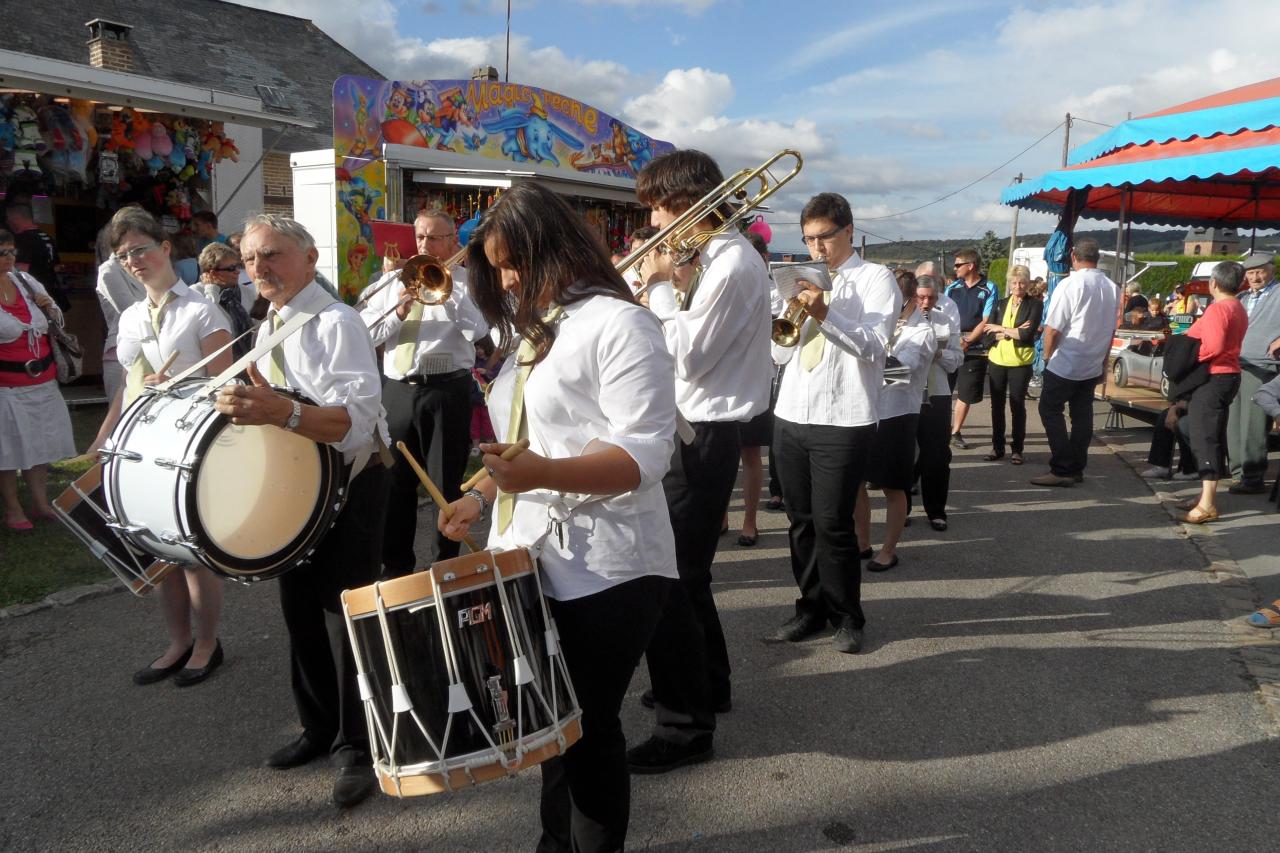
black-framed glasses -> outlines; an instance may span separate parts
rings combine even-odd
[[[244,268],[243,264],[235,264],[237,265],[217,267],[213,268],[213,272],[230,273],[238,272]]]
[[[971,265],[975,262],[958,262],[953,265],[953,269],[958,269],[965,266]]]
[[[840,226],[822,234],[814,235],[806,235],[802,236],[802,241],[807,245],[811,245],[821,241],[825,241],[831,239],[843,231],[846,226]]]
[[[130,260],[135,260],[150,251],[158,247],[159,244],[155,242],[150,243],[139,246],[114,254],[114,258],[117,262],[124,263]]]
[[[16,248],[5,248],[0,250],[0,257],[15,257],[17,253]]]

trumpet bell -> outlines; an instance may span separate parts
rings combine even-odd
[[[449,299],[453,288],[452,276],[447,266],[429,255],[419,254],[408,259],[400,275],[406,291],[413,299],[427,306],[434,306],[442,304]]]
[[[772,321],[771,336],[773,343],[781,347],[793,347],[799,342],[800,334],[800,326],[796,323],[784,316],[780,316]]]

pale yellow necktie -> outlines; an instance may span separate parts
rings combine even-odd
[[[531,362],[535,354],[534,346],[526,339],[522,339],[516,355],[515,378],[507,431],[504,436],[507,443],[513,443],[528,436],[527,421],[524,404],[524,388],[532,368]],[[497,520],[499,533],[504,533],[512,521],[514,510],[515,494],[499,490],[498,497],[498,513]],[[550,325],[557,319],[563,308],[556,306],[543,317],[543,322]]]
[[[271,361],[268,380],[271,385],[284,388],[286,382],[285,378],[283,344],[276,345],[271,352]],[[279,330],[283,323],[279,314],[275,312],[272,316],[271,328],[273,333]]]
[[[423,304],[415,300],[407,315],[405,320],[401,327],[394,355],[393,368],[403,376],[409,375],[414,363],[414,357],[417,347],[424,308]]]
[[[810,322],[806,325],[805,338],[801,346],[801,365],[805,371],[813,371],[821,360],[825,345],[826,338],[819,330],[819,324],[816,318],[810,318]],[[824,291],[822,296],[824,304],[829,304],[829,292]]]
[[[141,394],[145,386],[145,377],[155,370],[140,347],[137,357],[131,365],[126,379],[126,383],[123,406],[126,407]],[[159,305],[147,304],[149,321],[158,346],[162,324],[162,319],[165,307],[175,298],[171,290],[165,294]]]

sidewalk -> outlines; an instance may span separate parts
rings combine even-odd
[[[1276,649],[1268,631],[1245,635],[1223,615],[1239,588],[1225,583],[1124,460],[1097,442],[1084,484],[1068,489],[1038,489],[1026,481],[1045,469],[1046,447],[1034,413],[1025,466],[984,462],[987,407],[982,403],[965,431],[973,449],[955,455],[949,531],[939,535],[917,520],[906,532],[899,569],[863,578],[869,648],[857,657],[833,653],[827,637],[796,645],[765,645],[758,639],[787,617],[794,596],[783,515],[762,512],[760,544],[747,550],[723,538],[715,588],[734,665],[734,711],[719,718],[715,761],[665,775],[633,778],[631,850],[761,851],[1251,849],[1269,846],[1280,796],[1280,732],[1253,679]],[[136,689],[128,676],[157,653],[164,639],[155,603],[117,595],[0,622],[0,696],[9,742],[1,757],[0,849],[530,851],[537,840],[538,772],[457,794],[403,801],[380,797],[344,815],[328,804],[333,771],[319,764],[286,773],[264,769],[261,760],[295,733],[285,638],[273,586],[230,589],[222,633],[228,664],[208,683],[183,691],[166,684]],[[1232,497],[1227,525],[1211,534],[1246,559],[1266,562],[1266,505]],[[642,666],[624,706],[624,726],[632,742],[644,737],[652,717],[636,701],[647,682]]]

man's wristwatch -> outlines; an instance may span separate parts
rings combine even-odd
[[[302,408],[302,404],[297,400],[292,400],[292,411],[290,415],[283,425],[283,429],[287,431],[294,431],[299,424],[301,418]]]

